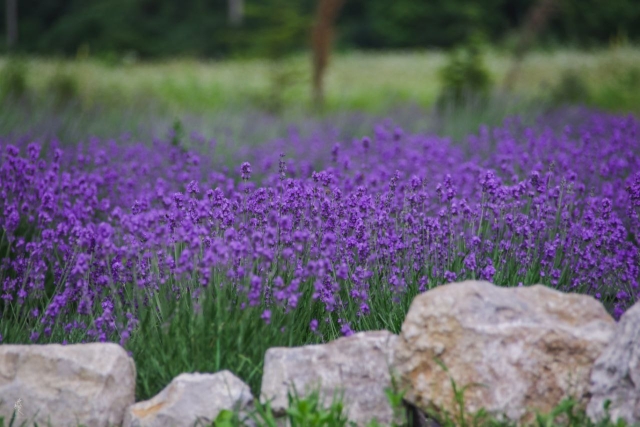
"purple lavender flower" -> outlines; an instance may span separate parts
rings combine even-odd
[[[287,166],[285,161],[284,160],[284,154],[282,153],[280,154],[279,163],[279,176],[282,181],[286,178]]]
[[[341,334],[344,336],[348,336],[346,337],[353,335],[354,333],[349,324],[350,323],[344,322],[341,328]]]
[[[494,276],[496,272],[496,270],[491,262],[489,261],[487,265],[482,271],[480,276],[482,280],[492,281]]]
[[[198,182],[194,180],[192,180],[187,186],[187,193],[192,194],[197,194],[200,192],[199,189]],[[250,168],[249,166],[249,172],[248,172],[250,175]]]
[[[271,320],[271,310],[267,309],[262,313],[261,318],[266,324],[270,324]]]
[[[367,150],[368,151],[370,146],[371,140],[369,137],[366,136],[362,138],[362,145],[366,154]]]
[[[241,168],[242,179],[245,181],[249,180],[251,176],[251,172],[252,172],[250,163],[246,162],[242,163]]]
[[[173,148],[169,141],[155,141],[152,148],[144,144],[105,142],[92,137],[87,145],[61,151],[55,142],[47,151],[25,139],[0,148],[0,246],[9,243],[11,256],[0,259],[1,303],[39,321],[46,336],[59,324],[66,336],[80,330],[92,340],[130,340],[137,320],[138,302],[125,300],[122,289],[127,283],[152,294],[165,286],[172,299],[184,295],[186,283],[193,295],[211,286],[233,290],[237,307],[287,315],[304,306],[308,287],[322,311],[317,318],[331,320],[336,314],[345,335],[353,322],[375,314],[371,298],[388,298],[391,303],[400,301],[410,288],[423,292],[438,284],[473,278],[491,280],[502,286],[530,285],[528,277],[538,277],[543,284],[565,291],[582,291],[597,296],[616,317],[637,301],[640,276],[640,160],[637,137],[640,124],[637,119],[584,111],[577,117],[559,114],[544,117],[545,126],[528,127],[513,120],[494,130],[484,128],[469,137],[470,153],[440,136],[402,133],[391,121],[374,126],[374,138],[344,140],[334,131],[291,132],[288,137],[253,148],[238,148],[242,181],[239,185],[231,172],[208,155]],[[251,181],[251,164],[264,165],[266,173],[278,161],[279,175],[265,173],[263,179]],[[51,277],[57,285],[51,300],[43,300],[45,281]],[[309,324],[312,333],[317,331],[318,321]],[[292,152],[286,162],[280,153]],[[571,122],[571,132],[562,131]]]
[[[450,283],[455,282],[457,277],[456,273],[446,270],[444,274],[444,279],[446,283]]]

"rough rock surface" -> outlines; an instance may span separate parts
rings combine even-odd
[[[606,400],[611,400],[609,412],[613,421],[622,418],[630,424],[640,423],[640,303],[637,303],[623,314],[615,330],[614,337],[596,361],[591,375],[590,390],[592,397],[587,408],[587,414],[594,420],[601,420],[605,415],[603,407]]]
[[[400,376],[400,387],[410,387],[404,399],[424,410],[429,408],[454,414],[453,395],[449,374],[454,380],[459,388],[469,384],[485,384],[468,388],[465,395],[466,411],[473,413],[484,407],[491,415],[527,423],[533,420],[533,408],[547,413],[566,396],[571,395],[578,399],[583,408],[587,405],[589,380],[593,364],[613,336],[615,321],[598,301],[589,296],[562,293],[540,285],[528,287],[502,288],[487,282],[467,281],[438,287],[416,297],[412,303],[396,345],[394,366]],[[450,370],[448,374],[436,363],[436,357]]]
[[[294,348],[272,348],[267,351],[265,356],[261,395],[262,402],[272,399],[272,407],[275,414],[282,414],[288,405],[287,392],[295,389],[300,396],[304,396],[318,387],[326,405],[330,404],[336,389],[344,392],[344,403],[349,419],[360,425],[364,425],[375,418],[384,425],[389,425],[393,419],[393,412],[383,389],[391,386],[390,365],[393,358],[392,353],[397,336],[387,331],[359,332],[349,337],[340,338],[327,344],[306,346]]]
[[[0,415],[8,421],[16,406],[17,412],[17,424],[27,421],[26,425],[32,425],[34,421],[41,425],[47,425],[48,420],[52,426],[77,427],[78,422],[88,426],[104,427],[121,423],[126,410],[135,400],[135,382],[136,374],[134,361],[121,346],[113,343],[91,343],[70,345],[51,344],[45,345],[0,345]]]
[[[123,427],[192,427],[196,423],[202,426],[208,425],[213,422],[220,412],[225,409],[232,410],[237,407],[241,412],[245,410],[252,404],[253,400],[249,386],[243,382],[229,371],[224,370],[213,374],[185,373],[178,376],[157,395],[149,400],[136,403],[130,407],[125,416]]]

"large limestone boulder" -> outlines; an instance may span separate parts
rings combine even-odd
[[[300,396],[306,396],[311,391],[319,389],[321,398],[329,406],[336,391],[343,392],[343,400],[349,419],[360,425],[364,425],[375,418],[384,425],[390,425],[393,418],[393,411],[383,390],[391,386],[390,365],[393,357],[392,353],[397,336],[387,331],[358,332],[352,336],[340,338],[327,344],[306,346],[294,348],[270,348],[265,354],[261,394],[261,402],[271,400],[274,413],[282,415],[288,406],[287,392],[295,389]]]
[[[33,425],[34,421],[41,425],[45,425],[49,422],[52,426],[75,427],[79,424],[98,427],[120,425],[126,410],[135,400],[135,384],[136,374],[134,361],[120,345],[112,343],[88,343],[63,346],[59,344],[37,345],[0,345],[0,415],[9,420],[15,408],[17,415],[17,424]]]
[[[192,427],[197,424],[204,427],[210,425],[222,410],[239,410],[241,414],[253,404],[253,398],[249,387],[227,369],[213,374],[185,373],[178,376],[156,396],[149,400],[136,403],[130,407],[125,416],[123,427]]]
[[[449,373],[459,388],[469,384],[484,384],[470,387],[464,395],[466,411],[471,414],[484,407],[492,416],[528,423],[534,419],[534,410],[548,412],[568,395],[575,397],[585,408],[592,366],[612,337],[616,323],[598,301],[589,296],[562,293],[540,285],[517,288],[501,288],[487,282],[467,281],[438,287],[416,297],[412,303],[396,345],[394,366],[400,376],[401,387],[409,387],[404,399],[423,410],[432,409],[456,414]],[[449,375],[436,363],[436,357],[448,368]]]
[[[630,424],[640,423],[640,302],[636,304],[623,314],[615,330],[614,337],[595,363],[591,376],[590,390],[592,397],[587,408],[587,414],[594,420],[601,420],[606,415],[603,408],[606,400],[610,400],[611,404],[609,410],[611,417],[614,421],[622,418]]]

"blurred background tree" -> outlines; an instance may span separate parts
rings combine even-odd
[[[301,74],[289,60],[289,56],[294,52],[307,44],[310,22],[309,6],[301,2],[293,2],[289,0],[265,0],[261,2],[247,3],[246,25],[254,29],[250,34],[241,32],[237,33],[238,38],[246,48],[247,54],[263,57],[269,61],[269,87],[266,93],[260,93],[255,101],[266,110],[273,113],[280,113],[285,106],[288,89],[301,79]]]
[[[517,43],[514,50],[514,62],[505,79],[504,85],[507,90],[511,90],[515,81],[517,75],[523,59],[527,52],[532,46],[538,36],[545,28],[555,13],[557,13],[558,4],[558,0],[537,0],[531,7],[522,26]]]
[[[241,25],[243,20],[244,14],[244,0],[228,0],[228,6],[229,22],[232,26],[236,26]]]
[[[485,43],[482,32],[471,36],[467,42],[461,45],[450,53],[448,62],[440,70],[440,79],[442,83],[442,90],[437,101],[437,105],[440,109],[445,108],[455,108],[465,105],[470,102],[481,103],[485,102],[491,90],[492,78],[484,62],[483,52]]]
[[[7,50],[11,51],[14,47],[17,41],[18,28],[17,11],[17,0],[5,0],[5,11],[6,33],[6,46]]]
[[[268,56],[267,48],[258,51],[246,41],[260,37],[271,16],[280,13],[273,2],[253,0],[130,0],[21,0],[18,21],[10,19],[16,0],[5,0],[7,7],[1,8],[2,22],[20,24],[8,27],[3,33],[3,50],[11,43],[21,52],[50,55],[55,54],[74,56],[82,46],[87,46],[92,55],[125,54],[134,50],[142,59],[178,55],[211,58],[254,55]],[[340,48],[371,49],[453,47],[465,42],[476,30],[484,31],[490,43],[504,43],[521,27],[536,0],[373,0],[347,0],[336,22],[339,35],[336,41]],[[556,10],[537,43],[551,45],[563,43],[583,47],[601,45],[622,34],[632,42],[640,40],[640,1],[633,0],[554,0]],[[316,8],[315,0],[288,0],[299,12],[301,16],[312,17]],[[294,52],[308,46],[310,37],[301,37],[287,47]],[[254,16],[250,23],[245,11],[254,6],[261,7],[262,18]]]

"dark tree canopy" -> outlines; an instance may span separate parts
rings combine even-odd
[[[242,55],[268,56],[272,44],[263,42],[266,33],[273,31],[276,38],[295,34],[290,42],[281,44],[291,52],[308,46],[310,40],[292,31],[279,32],[282,25],[276,16],[294,16],[311,21],[315,5],[315,0],[245,0],[246,18],[238,28],[229,22],[228,0],[30,0],[19,0],[17,50],[30,53],[74,55],[83,49],[95,54],[120,54],[134,52],[143,57],[152,58],[178,54],[202,57],[224,57]],[[368,49],[450,47],[465,41],[472,33],[482,32],[491,42],[500,42],[517,30],[535,0],[347,0],[337,23],[336,43],[339,47]],[[606,45],[612,38],[623,36],[633,41],[640,41],[640,0],[558,0],[558,10],[540,40],[544,43],[569,43],[580,46]],[[6,26],[5,7],[0,9],[0,21]],[[7,33],[5,28],[0,35],[4,39]],[[6,40],[0,40],[4,50]]]

